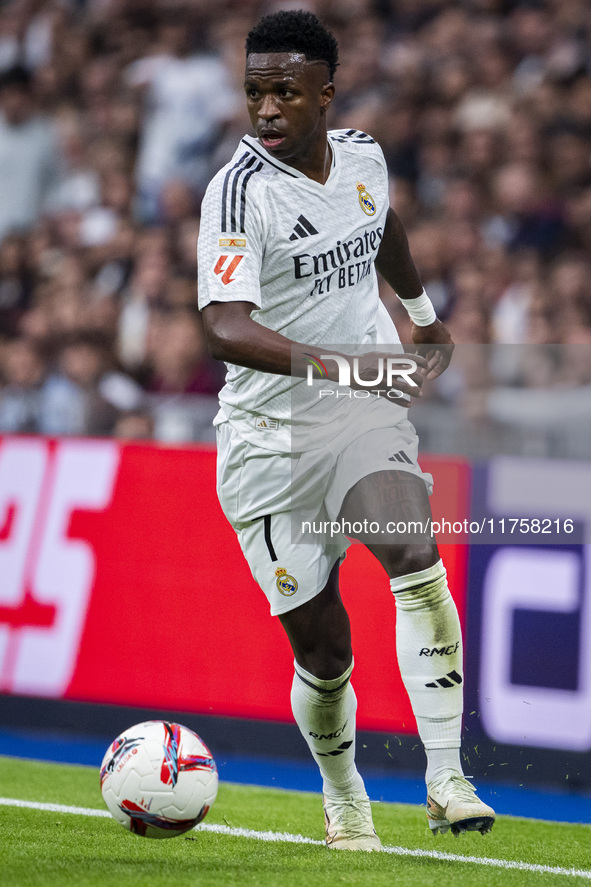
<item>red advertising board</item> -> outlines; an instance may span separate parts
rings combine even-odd
[[[177,448],[99,440],[4,437],[0,445],[0,691],[6,693],[161,708],[210,714],[291,721],[289,696],[293,670],[291,653],[279,622],[269,615],[266,599],[253,580],[233,532],[220,510],[215,493],[215,452],[209,447]],[[386,573],[361,545],[353,545],[342,569],[341,591],[351,617],[356,663],[354,682],[359,701],[359,727],[413,733],[415,726],[395,660],[395,608]],[[470,467],[460,459],[424,458],[421,465],[435,476],[436,489],[432,501],[435,518],[462,519],[468,515]],[[445,544],[442,548],[451,588],[463,618],[466,581],[466,546]]]

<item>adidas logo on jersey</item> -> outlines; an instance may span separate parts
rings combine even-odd
[[[389,457],[388,461],[393,461],[403,462],[409,464],[413,464],[412,461],[403,450],[402,450],[397,453],[390,457]]]
[[[302,215],[300,215],[289,238],[290,242],[295,240],[307,237],[311,235],[315,235],[319,233],[313,225]]]
[[[255,428],[261,430],[276,430],[279,426],[278,420],[266,417],[257,417],[255,420]]]

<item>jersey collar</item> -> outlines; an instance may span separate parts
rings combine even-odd
[[[303,179],[321,187],[326,187],[336,167],[336,143],[330,138],[329,142],[332,153],[332,160],[330,172],[326,182],[322,185],[310,178],[300,171],[278,160],[269,153],[264,148],[257,139],[246,134],[241,141],[245,145],[258,156],[270,165],[292,177]]]

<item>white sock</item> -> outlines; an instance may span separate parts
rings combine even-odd
[[[451,769],[462,773],[462,768],[460,760],[460,747],[442,748],[434,748],[426,749],[427,759],[427,767],[425,779],[427,785],[440,774],[444,771]]]
[[[306,671],[296,661],[291,697],[292,710],[296,721],[320,769],[323,779],[323,794],[333,797],[365,793],[364,784],[355,764],[355,726],[357,702],[350,680],[353,664],[338,678],[331,680],[321,680]]]
[[[427,755],[427,782],[442,770],[452,768],[462,772],[459,754],[463,705],[463,678],[461,629],[456,608],[447,585],[445,568],[440,560],[431,568],[391,580],[391,588],[395,596],[397,608],[396,642],[400,671],[411,702],[419,733]]]

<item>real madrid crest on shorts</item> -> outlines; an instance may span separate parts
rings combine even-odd
[[[298,584],[294,577],[288,574],[285,568],[279,568],[274,572],[277,578],[276,583],[278,591],[285,596],[291,596],[295,594],[298,588]]]
[[[357,182],[357,189],[359,193],[359,202],[362,209],[367,215],[372,216],[376,213],[376,205],[372,197],[366,189],[364,184],[360,182]]]

